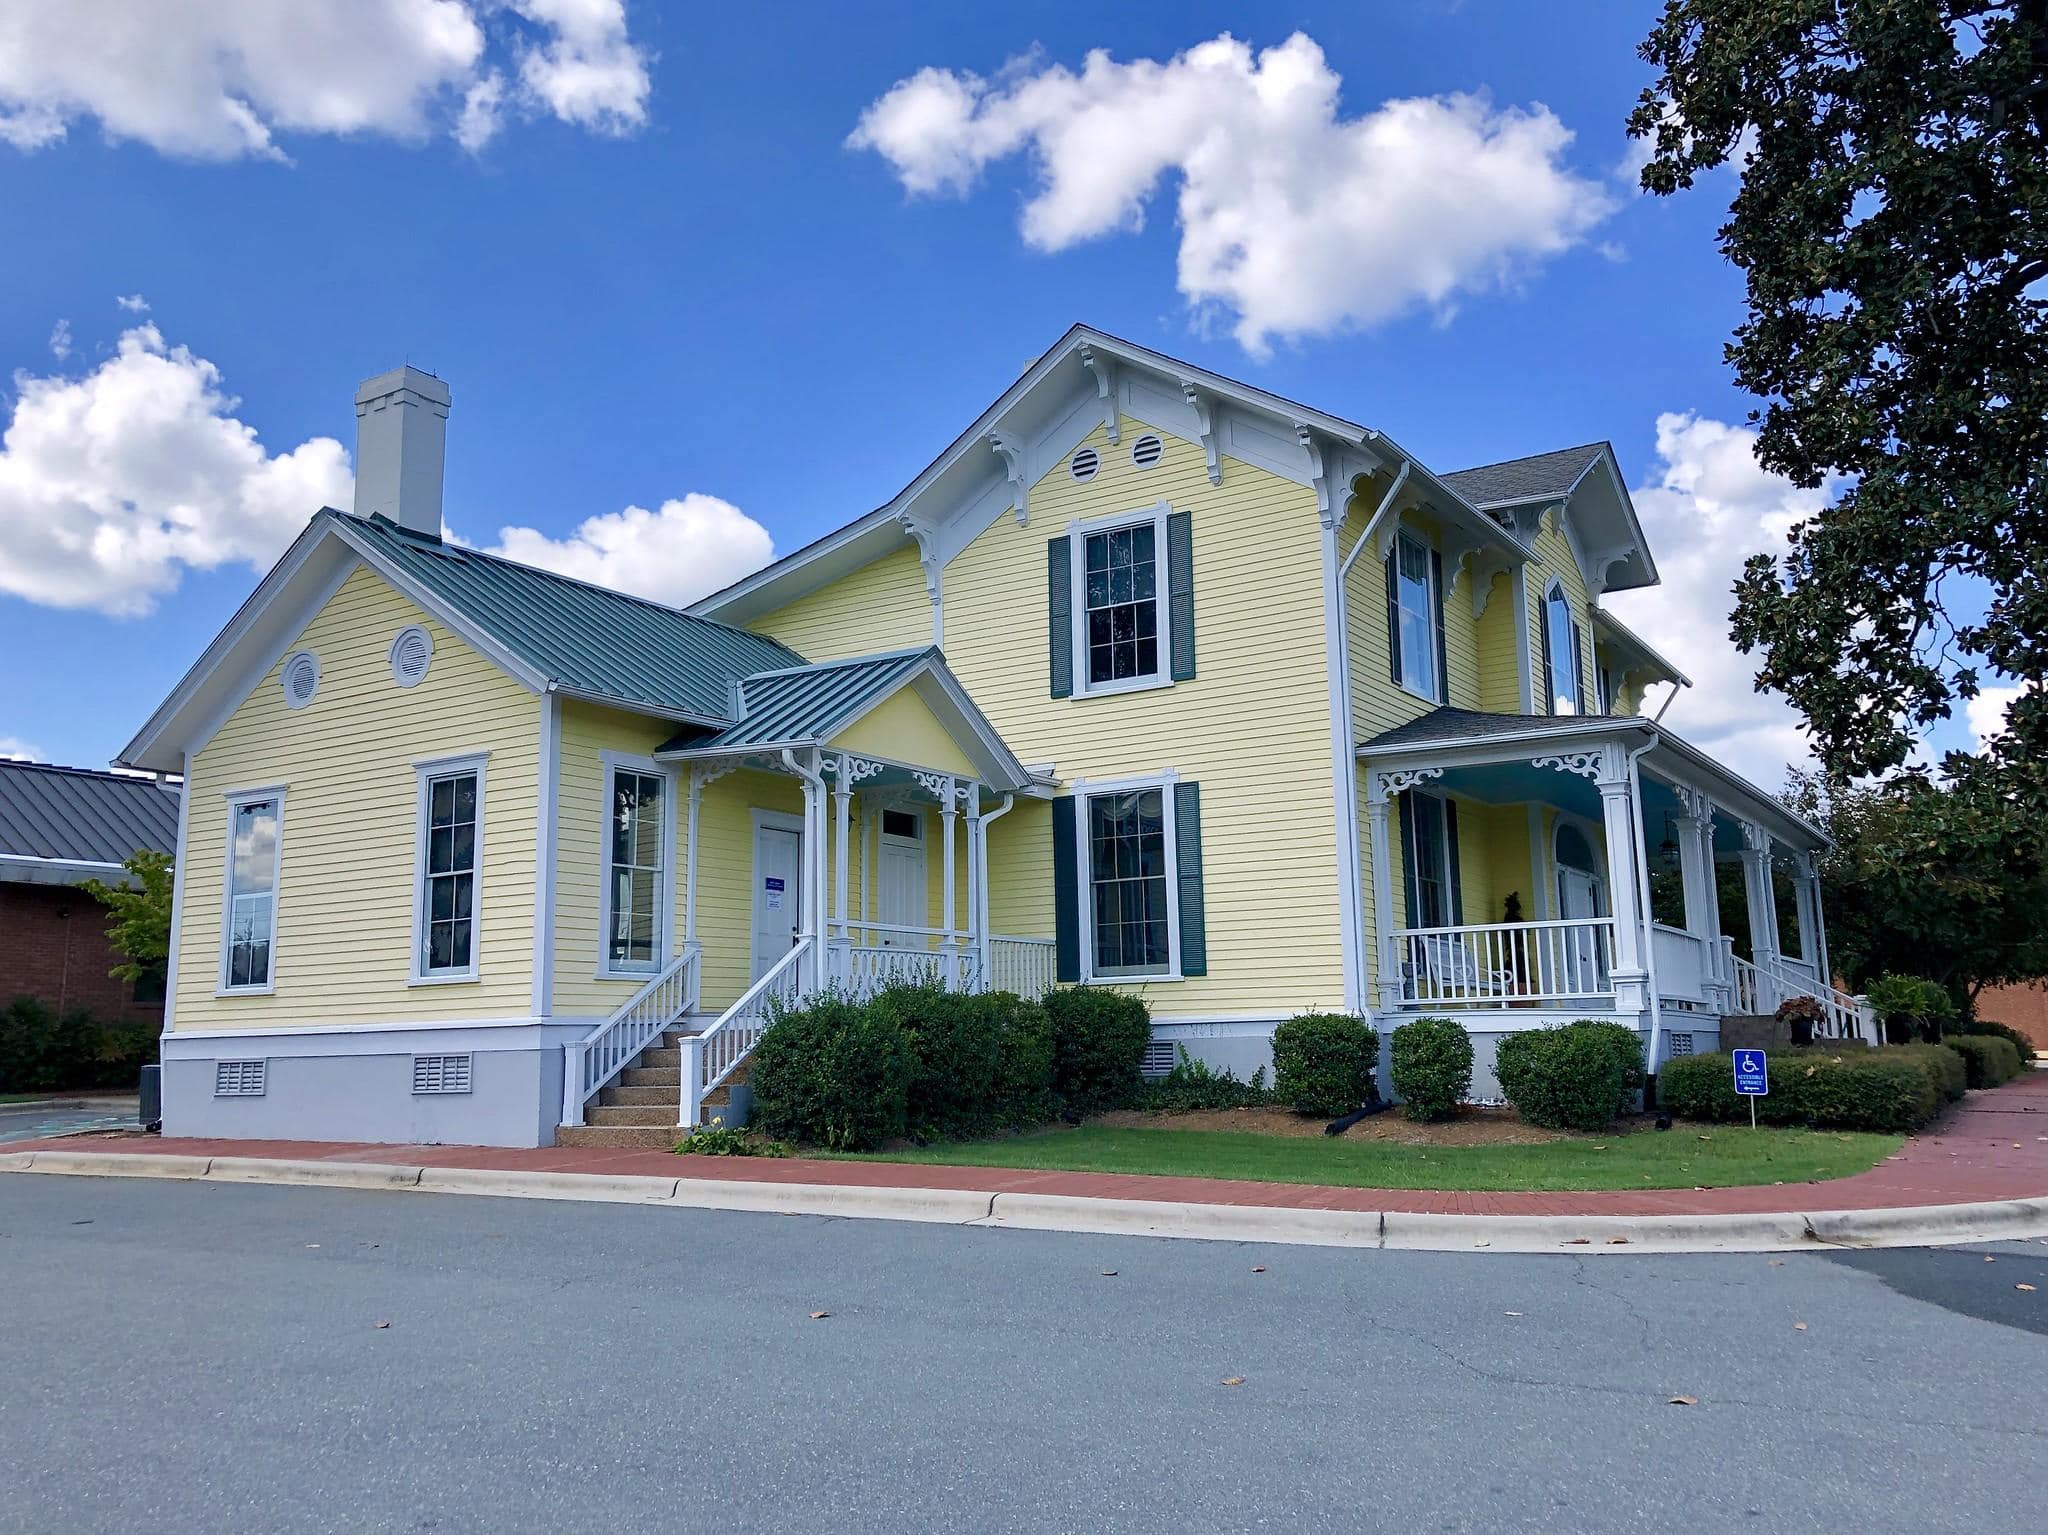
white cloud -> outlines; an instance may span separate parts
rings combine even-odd
[[[1161,176],[1178,173],[1178,289],[1199,314],[1228,311],[1241,344],[1259,353],[1273,340],[1374,324],[1419,304],[1447,315],[1461,296],[1509,285],[1536,263],[1576,245],[1613,207],[1609,189],[1564,164],[1572,134],[1544,107],[1496,109],[1481,95],[1394,99],[1357,118],[1339,115],[1339,79],[1311,38],[1298,34],[1258,54],[1226,33],[1167,60],[1117,63],[1102,49],[1089,53],[1080,72],[1024,60],[993,81],[968,73],[929,67],[898,83],[866,109],[847,144],[881,153],[911,195],[966,195],[989,164],[1028,150],[1039,182],[1022,213],[1023,238],[1049,253],[1111,233],[1139,229]]]
[[[143,143],[165,153],[204,159],[284,158],[277,139],[294,134],[369,134],[416,142],[444,130],[475,149],[496,129],[504,90],[499,62],[518,61],[522,110],[602,132],[625,132],[644,124],[650,86],[646,54],[627,37],[623,0],[296,0],[288,7],[271,0],[67,0],[61,4],[10,4],[0,11],[0,141],[27,153],[57,143],[74,123],[93,119],[110,139]]]
[[[151,306],[141,293],[122,295],[116,297],[115,301],[118,307],[130,313],[140,314],[149,312]]]
[[[1968,727],[1974,738],[1975,748],[1980,753],[1988,750],[1993,739],[2003,734],[2006,727],[2009,710],[2022,694],[2022,686],[2016,684],[1985,686],[1966,703],[1966,718]]]
[[[49,606],[94,609],[113,616],[142,615],[179,583],[184,568],[208,569],[235,562],[266,568],[321,504],[348,505],[353,485],[342,444],[317,436],[279,455],[266,452],[253,429],[234,417],[239,402],[224,392],[219,368],[181,346],[169,346],[154,324],[146,322],[122,333],[115,353],[82,377],[14,375],[16,401],[0,447],[0,590]]]
[[[59,318],[52,330],[48,344],[53,355],[60,361],[69,358],[73,349],[72,335],[68,319]]]
[[[774,553],[768,530],[728,502],[714,496],[694,492],[664,501],[657,511],[637,506],[588,518],[560,540],[528,527],[504,527],[490,553],[672,605],[683,605],[716,590],[766,564]]]
[[[47,760],[40,747],[28,743],[21,738],[9,735],[0,735],[0,761],[20,761],[37,762]]]
[[[1822,510],[1834,488],[1804,490],[1756,463],[1754,429],[1684,413],[1664,413],[1657,418],[1657,467],[1645,485],[1631,492],[1663,577],[1660,588],[1609,594],[1603,601],[1620,619],[1691,675],[1695,686],[1681,692],[1664,718],[1684,736],[1768,791],[1782,786],[1787,765],[1811,766],[1812,752],[1800,717],[1782,697],[1756,688],[1757,657],[1742,655],[1728,636],[1733,584],[1747,555],[1762,552],[1783,554],[1790,528]]]

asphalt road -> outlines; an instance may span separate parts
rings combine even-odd
[[[52,1097],[27,1103],[0,1103],[0,1143],[71,1134],[84,1130],[137,1128],[138,1100],[134,1097]]]
[[[2039,1531],[2048,1443],[2048,1245],[1873,1253],[1679,1258],[1380,1253],[407,1194],[0,1174],[0,1531],[1043,1530]]]

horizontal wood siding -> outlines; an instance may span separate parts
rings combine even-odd
[[[906,547],[874,561],[777,610],[750,621],[748,627],[781,641],[812,662],[927,645],[933,637],[932,611],[915,548]]]
[[[197,754],[191,766],[188,842],[184,864],[175,1024],[180,1030],[530,1016],[541,701],[365,567],[357,567],[288,649],[311,649],[322,668],[317,693],[304,709],[287,708],[275,667]],[[416,836],[416,760],[486,752],[476,981],[410,987]],[[285,787],[272,995],[217,997],[229,792],[275,785]],[[426,626],[435,646],[427,677],[409,690],[394,683],[386,657],[395,634],[410,623]]]

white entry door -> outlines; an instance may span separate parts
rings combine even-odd
[[[1580,993],[1592,992],[1604,986],[1606,978],[1606,950],[1596,929],[1571,929],[1566,932],[1561,948],[1564,974],[1558,978],[1558,989]],[[1565,919],[1589,919],[1602,916],[1599,885],[1596,877],[1588,872],[1567,866],[1559,866],[1560,916]]]
[[[755,830],[753,896],[753,931],[752,978],[757,980],[786,955],[799,938],[802,928],[802,836],[796,828],[760,823]]]
[[[884,812],[878,857],[879,921],[891,927],[920,927],[927,924],[927,873],[921,819],[911,812],[889,811]],[[924,948],[923,939],[909,940],[899,935],[884,934],[881,943]]]

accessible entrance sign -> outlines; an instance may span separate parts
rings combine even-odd
[[[1732,1054],[1735,1093],[1749,1099],[1751,1126],[1756,1127],[1755,1098],[1768,1095],[1767,1057],[1765,1051],[1752,1049],[1737,1049]]]

